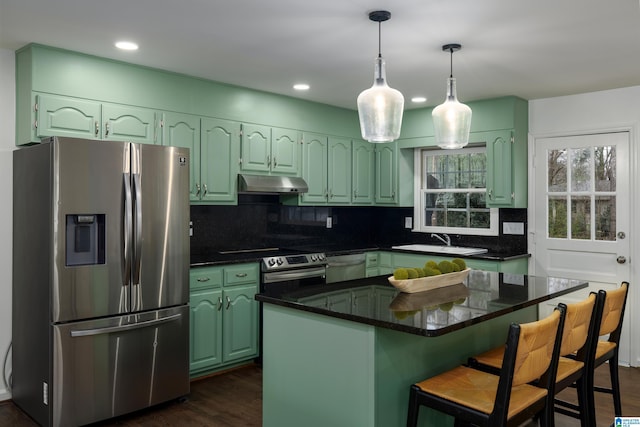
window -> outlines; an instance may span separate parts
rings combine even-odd
[[[453,150],[415,149],[415,174],[414,181],[415,189],[414,212],[415,224],[414,231],[483,235],[498,235],[498,208],[486,208],[486,178],[487,160],[485,146]]]

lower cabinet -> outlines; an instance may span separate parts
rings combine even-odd
[[[206,374],[258,356],[259,312],[258,302],[254,298],[259,288],[259,265],[253,263],[216,267],[201,267],[190,269],[190,375],[194,377]]]

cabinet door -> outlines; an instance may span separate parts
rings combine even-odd
[[[372,204],[374,201],[374,189],[375,183],[374,178],[375,158],[374,145],[368,142],[361,140],[354,140],[352,148],[352,198],[351,200],[353,204]]]
[[[190,201],[196,201],[200,200],[202,192],[200,177],[201,172],[200,143],[200,117],[186,114],[165,112],[162,129],[162,145],[168,146],[185,147],[190,149],[191,156],[190,179]]]
[[[258,352],[258,327],[259,323],[258,314],[258,303],[254,298],[258,288],[256,283],[256,285],[237,287],[224,290],[223,301],[223,337],[224,363],[236,360],[257,356]]]
[[[241,169],[245,171],[269,172],[271,165],[271,134],[270,128],[266,126],[256,125],[242,124],[242,135],[241,154],[242,158]]]
[[[338,138],[331,137],[328,142],[328,171],[327,175],[328,183],[328,204],[349,204],[351,201],[351,156],[352,152],[350,139]]]
[[[147,109],[104,103],[102,106],[102,139],[106,139],[118,141],[126,141],[140,143],[154,144],[156,141],[155,128],[156,116],[155,111]]]
[[[272,160],[271,169],[272,173],[280,175],[288,175],[297,176],[300,172],[300,164],[301,148],[299,132],[295,130],[276,128],[271,128],[271,156]]]
[[[226,202],[235,203],[237,199],[237,177],[240,154],[240,123],[226,120],[207,118],[203,118],[200,145],[200,162],[201,200],[211,202]]]
[[[487,142],[487,163],[489,167],[487,169],[487,200],[486,205],[489,207],[510,207],[513,203],[513,167],[512,162],[513,148],[512,135],[506,134],[497,137]]]
[[[101,104],[97,102],[51,95],[43,95],[41,94],[36,96],[36,136],[41,138],[53,136],[61,136],[92,139],[99,139],[101,126]]]
[[[375,148],[376,160],[376,175],[375,202],[382,204],[396,204],[397,180],[396,176],[397,172],[396,161],[397,163],[396,147],[396,143],[381,144]]]
[[[222,363],[222,309],[223,305],[221,288],[208,290],[192,292],[190,296],[190,372],[192,373],[210,368]]]
[[[308,192],[303,194],[301,200],[305,203],[320,203],[325,204],[327,201],[327,176],[328,172],[327,165],[328,158],[327,147],[327,137],[322,135],[310,133],[303,133],[303,162],[302,175],[308,186]]]

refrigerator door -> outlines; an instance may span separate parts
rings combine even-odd
[[[53,326],[53,383],[50,387],[52,426],[73,425],[83,425],[120,415],[183,396],[189,393],[188,350],[189,328],[189,310],[187,305],[162,310],[82,322],[75,322]]]
[[[132,281],[131,308],[134,312],[188,303],[189,257],[189,221],[190,217],[189,202],[189,150],[184,148],[133,144],[132,149],[132,173],[134,233],[134,261],[132,267]]]
[[[129,164],[131,144],[114,141],[96,141],[68,138],[54,138],[51,143],[52,231],[52,257],[51,290],[52,322],[58,322],[112,315],[129,311],[130,276],[128,269],[133,247],[126,229],[133,219],[125,214],[126,206],[125,196],[130,185]]]

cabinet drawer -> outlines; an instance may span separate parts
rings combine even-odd
[[[367,268],[378,267],[378,261],[379,257],[377,252],[369,252],[371,253],[366,253],[366,266]]]
[[[229,286],[232,285],[255,283],[259,282],[259,264],[241,264],[241,265],[225,267],[224,271],[225,279],[225,285]]]
[[[190,269],[190,291],[196,290],[219,287],[221,287],[223,282],[223,270],[220,268],[212,268],[205,267],[201,268]]]

